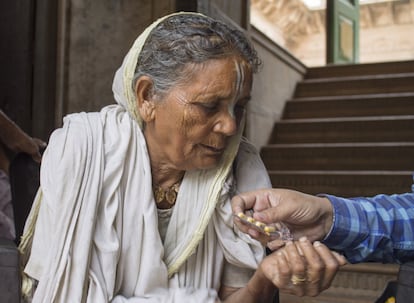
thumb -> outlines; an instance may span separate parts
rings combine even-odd
[[[286,215],[282,208],[277,206],[274,206],[267,209],[258,212],[254,212],[254,218],[265,223],[275,223],[279,222],[284,221],[285,218],[289,217],[289,215]]]
[[[280,194],[278,194],[277,189],[272,189],[272,191],[267,194],[267,199],[269,203],[269,207],[266,208],[260,211],[255,212],[254,216],[256,219],[265,223],[274,223],[282,221],[286,218],[290,216],[290,214],[285,214],[283,203],[282,199]]]
[[[246,209],[246,204],[244,200],[240,195],[237,195],[232,198],[231,203],[232,210],[234,214],[239,214],[237,213],[244,212]]]

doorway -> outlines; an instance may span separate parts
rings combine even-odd
[[[326,0],[275,0],[271,1],[259,0],[251,0],[251,23],[271,39],[283,47],[309,67],[326,65],[326,32],[325,28],[326,12]],[[411,37],[414,30],[414,0],[359,0],[359,63],[414,60],[414,41]]]

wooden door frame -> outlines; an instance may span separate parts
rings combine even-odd
[[[326,6],[326,60],[327,64],[348,63],[359,63],[359,0],[328,0]],[[353,42],[352,58],[349,59],[341,53],[340,44],[340,24],[341,18],[345,21],[349,21],[351,22],[353,37]]]

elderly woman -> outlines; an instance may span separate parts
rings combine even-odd
[[[106,106],[98,113],[71,114],[65,118],[63,127],[53,133],[43,159],[41,171],[41,187],[28,220],[21,248],[28,256],[25,273],[35,284],[33,302],[218,302],[270,302],[276,286],[292,289],[293,293],[313,295],[329,285],[336,270],[345,261],[320,244],[313,245],[305,239],[296,243],[290,242],[281,250],[267,257],[262,244],[237,230],[233,223],[230,200],[234,193],[271,186],[266,171],[255,149],[241,137],[243,130],[244,108],[249,100],[253,74],[259,62],[253,49],[241,32],[211,18],[196,13],[179,13],[164,17],[147,28],[136,40],[115,76],[113,90],[117,105]],[[311,286],[303,287],[305,271]]]

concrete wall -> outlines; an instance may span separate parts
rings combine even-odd
[[[159,0],[155,1],[145,0],[63,0],[59,12],[60,16],[58,49],[57,98],[56,123],[58,127],[63,116],[69,113],[83,111],[94,111],[114,102],[112,91],[112,82],[114,74],[133,42],[146,26],[159,17],[174,11],[176,1],[170,0]]]
[[[258,53],[263,62],[262,67],[258,74],[254,78],[251,103],[249,103],[246,129],[246,137],[259,149],[267,143],[272,132],[274,123],[281,118],[286,101],[290,99],[293,95],[296,83],[302,79],[306,71],[305,66],[299,61],[252,26],[251,33],[253,42]]]

